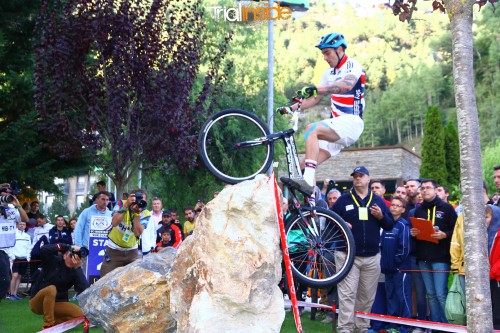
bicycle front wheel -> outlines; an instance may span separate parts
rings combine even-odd
[[[268,141],[266,137],[270,134],[268,127],[255,115],[246,111],[237,109],[228,109],[217,113],[206,121],[199,136],[199,152],[207,168],[219,179],[230,184],[234,184],[254,178],[258,174],[266,172],[271,165],[274,154],[274,147],[272,142]]]
[[[349,272],[353,264],[355,255],[355,243],[350,229],[340,216],[329,210],[317,207],[313,208],[307,207],[301,207],[302,216],[296,212],[287,219],[285,232],[291,263],[292,273],[300,282],[310,287],[323,288],[329,287],[341,281]],[[323,272],[317,275],[308,274],[313,269]]]

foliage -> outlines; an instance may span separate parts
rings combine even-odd
[[[493,146],[487,147],[484,151],[482,155],[482,165],[483,171],[482,169],[483,178],[486,183],[488,187],[488,194],[490,195],[498,191],[497,190],[493,180],[493,171],[495,166],[500,164],[500,158],[499,160],[500,152],[500,139],[497,139],[496,144]]]
[[[219,43],[219,50],[206,62],[208,68],[200,91],[194,91],[194,83],[201,69],[204,40],[211,38],[204,33],[203,13],[200,8],[201,1],[180,0],[169,2],[158,0],[133,4],[126,2],[115,3],[102,0],[88,1],[70,1],[52,6],[47,1],[43,1],[37,24],[36,62],[34,79],[35,87],[35,104],[39,119],[39,129],[50,136],[47,146],[62,157],[82,156],[84,150],[93,156],[93,162],[103,168],[117,186],[119,193],[142,162],[147,167],[163,168],[170,163],[185,167],[196,165],[196,130],[200,125],[200,116],[213,108],[211,95],[219,92],[225,78],[223,59],[230,36]]]
[[[450,121],[444,129],[444,145],[446,165],[447,177],[445,185],[449,187],[449,188],[458,186],[460,182],[460,157],[459,142],[458,133],[454,123]]]
[[[424,132],[424,137],[422,153],[422,162],[420,170],[420,176],[423,178],[430,178],[435,180],[439,184],[446,184],[447,176],[446,164],[444,146],[444,132],[442,124],[441,116],[437,107],[430,107],[428,110],[425,121]]]
[[[56,195],[50,207],[48,208],[46,217],[47,217],[48,222],[49,222],[55,225],[55,217],[59,215],[66,216],[70,217],[70,213],[69,210],[67,206],[67,195],[61,194],[57,194],[59,195]]]
[[[35,21],[34,17],[39,4],[35,1],[15,0],[2,2],[0,6],[0,140],[2,144],[0,170],[0,182],[17,179],[26,187],[36,190],[47,190],[53,192],[57,190],[53,180],[57,177],[64,177],[87,171],[85,159],[60,160],[40,144],[42,138],[46,137],[47,133],[37,131],[34,125],[35,115],[33,104],[33,88],[32,84],[33,62],[32,38]]]

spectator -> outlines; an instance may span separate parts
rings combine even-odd
[[[393,196],[397,196],[402,198],[406,200],[404,201],[407,201],[407,191],[405,187],[403,186],[398,186],[396,189],[394,194],[393,195]],[[405,207],[405,212],[407,211]]]
[[[56,218],[56,225],[50,230],[49,231],[49,243],[51,244],[55,244],[60,243],[72,245],[72,238],[70,233],[67,227],[66,226],[66,222],[63,216],[59,215]]]
[[[109,198],[110,196],[109,192],[105,191],[101,191],[97,193],[96,198],[93,205],[83,210],[80,214],[77,221],[75,231],[73,232],[75,241],[75,245],[89,249],[89,244],[90,230],[92,222],[93,221],[103,220],[110,224],[111,212],[108,207]]]
[[[125,192],[123,192],[122,195],[122,200],[127,200],[129,195],[129,193]]]
[[[367,332],[370,325],[369,319],[355,317],[355,311],[370,312],[374,299],[380,273],[380,255],[379,251],[380,237],[380,229],[393,230],[393,220],[389,210],[381,198],[373,194],[369,187],[370,179],[368,171],[363,165],[355,168],[352,174],[353,180],[353,187],[349,192],[342,195],[333,206],[332,210],[344,219],[352,230],[356,247],[356,254],[353,266],[346,277],[338,284],[339,310],[338,329],[339,333],[351,332],[356,329],[360,332]],[[342,266],[346,258],[346,254],[338,250],[335,254],[336,265]]]
[[[415,179],[411,179],[406,182],[405,186],[407,193],[407,198],[406,213],[402,216],[407,220],[409,220],[409,215],[412,209],[417,205],[417,201],[418,191],[421,185],[419,180]]]
[[[122,202],[123,206],[116,205],[112,217],[112,228],[108,235],[106,243],[105,255],[100,270],[100,276],[102,277],[116,268],[125,266],[139,258],[138,251],[138,239],[147,225],[151,214],[145,207],[141,208],[141,202],[137,200],[137,195],[142,195],[142,202],[146,200],[146,192],[141,189],[137,189],[130,194],[127,200]]]
[[[7,298],[11,300],[19,300],[22,298],[17,295],[19,286],[21,281],[21,277],[26,273],[28,265],[30,259],[31,243],[31,237],[25,232],[26,224],[23,220],[17,223],[16,238],[16,243],[12,250],[12,255],[14,258],[12,266],[12,277],[10,287],[10,292]]]
[[[500,232],[500,208],[493,205],[487,205],[485,210],[488,235],[488,249],[490,264],[490,287],[492,306],[493,322],[493,326],[496,330],[500,329]]]
[[[331,209],[341,195],[340,191],[334,188],[329,191],[326,196],[326,201],[328,205],[329,209]]]
[[[429,302],[431,321],[447,323],[445,312],[445,306],[448,289],[448,272],[450,269],[450,244],[457,217],[454,208],[449,204],[441,200],[437,195],[436,189],[437,185],[435,181],[431,179],[424,179],[421,183],[421,191],[424,202],[415,211],[415,217],[430,220],[437,231],[431,235],[432,238],[438,240],[437,244],[427,241],[415,239],[416,249],[416,257],[423,279]],[[410,236],[415,237],[420,233],[419,229],[412,227]]]
[[[378,180],[373,180],[370,187],[372,192],[377,195],[381,197],[384,201],[386,203],[387,207],[390,207],[391,202],[385,198],[386,189],[385,185],[382,181]]]
[[[448,188],[442,185],[438,185],[436,192],[440,199],[447,203],[449,203],[449,199],[450,193]]]
[[[412,298],[411,279],[409,274],[405,270],[411,269],[411,264],[409,256],[410,248],[410,223],[401,216],[405,209],[406,202],[402,197],[394,196],[391,203],[390,209],[394,222],[394,228],[390,231],[383,230],[381,237],[381,270],[385,277],[385,287],[387,303],[387,315],[407,318],[411,318],[412,312]],[[409,332],[409,327],[403,325],[398,328],[400,333],[405,333]],[[398,325],[388,324],[387,329],[395,329]]]
[[[327,192],[328,194],[329,190],[335,186],[335,181],[327,178],[323,181],[323,185],[321,189],[321,199],[326,200]]]
[[[161,227],[162,223],[163,206],[162,201],[159,197],[154,197],[151,203],[152,209],[150,222],[151,220],[154,225],[155,229],[155,231],[159,229]]]
[[[10,257],[12,257],[11,248],[15,246],[16,242],[16,223],[21,221],[28,222],[28,217],[26,213],[22,208],[16,196],[12,194],[13,198],[12,205],[5,202],[0,204],[0,231],[1,229],[0,238],[0,301],[5,298],[6,295],[10,286]],[[11,191],[8,184],[2,184],[0,187],[0,196],[4,196],[11,195]]]
[[[170,211],[172,215],[172,219],[176,222],[175,223],[182,226],[180,223],[180,220],[176,209],[175,208],[171,208]]]
[[[89,206],[92,206],[97,198],[98,194],[104,191],[107,191],[105,181],[101,181],[103,180],[96,182],[96,186],[98,190],[98,191],[92,198],[89,203]],[[109,193],[109,197],[108,208],[112,211],[116,203],[115,197],[113,193],[111,192],[107,192]]]
[[[491,204],[499,206],[500,198],[500,193],[496,192],[498,193],[494,193],[491,198],[490,203]]]
[[[196,214],[193,208],[189,207],[184,209],[184,215],[186,220],[184,223],[183,230],[185,238],[186,237],[192,234],[193,231],[195,227],[195,220]]]
[[[166,229],[162,229],[161,237],[161,241],[157,243],[156,248],[157,253],[161,248],[168,247],[174,247],[175,239],[174,231],[172,229],[168,228]]]
[[[288,199],[286,197],[282,197],[282,201],[281,208],[283,216],[283,219],[286,220],[290,214],[289,210],[289,206]]]
[[[77,218],[74,218],[74,217],[70,219],[68,223],[68,231],[70,232],[72,239],[72,244],[75,244],[75,232],[77,222]]]
[[[204,202],[202,201],[204,200],[198,199],[194,208],[194,210],[197,216],[200,212],[201,213],[202,210],[205,206]]]
[[[173,243],[173,247],[177,249],[182,242],[183,240],[183,233],[182,229],[180,225],[175,224],[175,222],[170,211],[169,210],[165,210],[164,212],[163,210],[162,222],[162,226],[158,229],[157,234],[157,239],[156,237],[157,243],[162,241],[161,240],[161,235],[163,231],[168,229],[172,229],[174,237],[172,237]]]
[[[43,214],[39,214],[37,217],[36,224],[37,222],[37,226],[35,229],[34,236],[32,244],[36,244],[44,235],[48,240],[49,238],[49,234],[50,230],[55,226],[53,224],[47,223],[46,218]]]
[[[82,262],[80,257],[75,252],[79,251],[81,247],[58,243],[46,245],[41,248],[42,268],[41,276],[37,280],[33,287],[31,295],[32,297],[29,303],[31,311],[36,314],[43,315],[44,320],[42,330],[48,328],[73,318],[83,316],[83,313],[79,306],[69,302],[68,297],[68,290],[74,286],[75,290],[80,293],[86,289],[88,285],[84,275],[80,267]]]
[[[500,165],[496,165],[494,168],[494,182],[498,193],[499,191],[500,193]],[[497,200],[495,204],[496,206],[500,206],[500,200]]]
[[[36,218],[39,213],[40,215],[39,206],[39,202],[37,201],[32,201],[30,205],[30,209],[27,213],[29,220],[26,227],[26,231],[31,238],[32,242],[33,241],[35,228],[37,224],[36,223]]]

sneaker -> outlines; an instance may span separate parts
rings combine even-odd
[[[72,301],[77,301],[78,297],[78,294],[76,294],[69,300]]]
[[[291,179],[287,177],[281,177],[280,180],[287,186],[293,189],[295,189],[306,195],[310,197],[312,195],[314,187],[313,185],[309,185],[303,178],[293,179]]]
[[[17,295],[15,295],[11,296],[17,299],[15,300],[22,300],[22,298]]]
[[[325,324],[329,324],[333,322],[333,318],[331,316],[327,316],[326,318],[321,321],[321,323]]]
[[[18,299],[14,296],[12,295],[8,295],[7,298],[8,300],[17,301]]]

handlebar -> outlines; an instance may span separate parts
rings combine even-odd
[[[297,104],[297,110],[294,111],[293,112],[288,114],[291,115],[290,123],[294,124],[292,126],[295,132],[298,128],[298,122],[301,110],[300,110],[302,102],[303,102],[303,98],[302,98],[298,96],[294,96],[291,100],[292,102]]]

